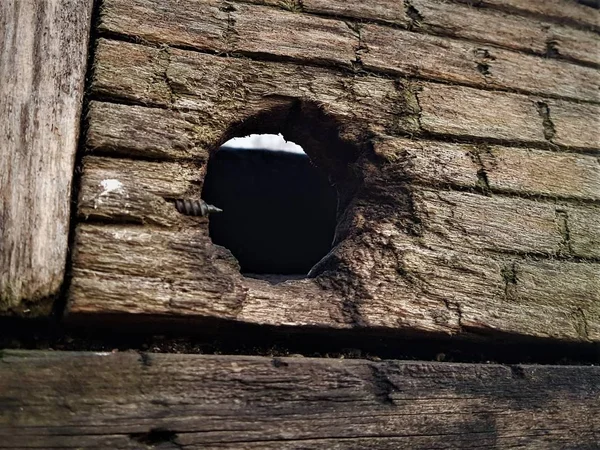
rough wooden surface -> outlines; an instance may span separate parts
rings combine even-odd
[[[463,144],[426,140],[387,137],[375,143],[375,153],[386,161],[385,170],[400,171],[410,176],[417,182],[432,185],[449,185],[462,188],[477,188],[494,192],[514,194],[533,197],[544,196],[554,198],[600,201],[600,167],[596,156],[561,152],[483,144]]]
[[[93,448],[138,449],[153,447],[164,449],[310,449],[317,448],[352,449],[374,448],[387,449],[527,448],[532,449],[596,448],[600,430],[600,371],[597,367],[551,366],[516,366],[386,361],[184,355],[169,354],[26,352],[8,351],[1,357],[0,380],[4,400],[0,416],[0,448]]]
[[[146,41],[222,53],[240,53],[252,56],[268,55],[272,58],[291,58],[317,64],[325,64],[346,67],[359,63],[369,70],[470,85],[485,88],[499,88],[515,91],[597,102],[600,74],[597,70],[556,60],[485,46],[477,46],[471,43],[372,24],[352,25],[340,20],[310,16],[267,6],[238,3],[231,3],[225,12],[217,0],[208,0],[192,3],[130,0],[126,1],[106,0],[102,8],[100,30],[106,33],[131,36]],[[291,29],[296,31],[292,34],[286,31]],[[264,18],[257,22],[256,17]]]
[[[456,0],[466,4],[492,8],[512,13],[531,15],[551,19],[560,23],[567,22],[582,26],[586,26],[596,30],[600,29],[600,14],[597,10],[578,3],[572,0],[547,0],[538,2],[527,0]]]
[[[0,187],[0,313],[34,313],[47,312],[52,304],[45,300],[57,294],[62,283],[66,261],[70,214],[71,181],[78,136],[92,4],[92,0],[17,0],[6,0],[0,4],[0,120]]]
[[[197,321],[219,319],[265,325],[383,330],[419,335],[443,333],[482,338],[507,334],[579,342],[600,341],[599,213],[600,181],[597,90],[594,65],[541,57],[539,50],[513,51],[508,28],[501,48],[482,45],[495,40],[483,37],[484,28],[470,27],[474,34],[449,38],[449,21],[444,32],[418,18],[407,4],[311,1],[282,3],[271,1],[233,2],[228,8],[215,1],[165,3],[104,1],[96,55],[80,203],[69,306],[70,318],[92,318],[98,314],[151,315],[156,319],[178,317]],[[313,268],[307,279],[278,283],[241,276],[236,259],[225,249],[211,244],[206,220],[181,216],[172,205],[175,198],[199,195],[210,154],[229,138],[254,133],[279,133],[304,147],[314,163],[327,171],[340,193],[339,217],[332,251]],[[468,9],[474,17],[497,17],[517,27],[543,22],[539,15],[504,14],[492,9]],[[360,11],[369,21],[356,25],[351,19]],[[280,31],[292,27],[299,31],[294,37]],[[424,9],[446,4],[418,2]]]
[[[163,50],[128,43],[100,40],[96,55],[96,71],[92,89],[97,96],[146,105],[198,112],[186,117],[196,125],[197,144],[211,146],[219,139],[226,139],[230,127],[261,111],[288,107],[294,98],[318,103],[330,114],[343,119],[344,135],[358,135],[367,133],[390,134],[435,134],[447,136],[485,138],[495,141],[560,145],[581,149],[600,149],[600,137],[596,131],[600,123],[600,106],[542,99],[520,95],[426,82],[414,83],[396,83],[392,80],[373,76],[357,77],[341,74],[329,69],[289,64],[220,57],[175,49]],[[266,129],[252,132],[273,132]]]
[[[491,44],[511,49],[525,51],[549,57],[564,58],[585,63],[598,64],[600,60],[598,49],[598,36],[593,32],[569,26],[561,25],[540,19],[484,8],[478,8],[471,5],[462,5],[442,0],[404,0],[412,6],[414,20],[412,27],[424,32],[452,36]]]

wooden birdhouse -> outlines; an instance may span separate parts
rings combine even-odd
[[[64,0],[7,0],[0,5],[0,144],[0,327],[0,435],[8,448],[340,448],[597,448],[600,434],[600,19],[597,1],[453,0]],[[299,147],[244,149],[230,139],[270,134]]]

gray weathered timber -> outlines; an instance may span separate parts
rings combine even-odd
[[[0,6],[0,138],[0,314],[8,312],[33,314],[47,312],[52,304],[45,299],[57,294],[62,283],[66,261],[70,214],[71,181],[78,137],[92,5],[92,0],[4,0]]]
[[[595,9],[579,4],[573,0],[546,0],[542,1],[520,0],[479,0],[475,2],[472,0],[454,0],[471,5],[476,3],[478,6],[487,7],[513,13],[543,17],[557,21],[559,23],[569,22],[578,25],[582,25],[593,29],[600,30],[600,13]]]
[[[327,69],[286,63],[262,62],[236,58],[225,58],[176,49],[159,49],[128,43],[100,39],[96,55],[96,71],[92,85],[93,93],[99,97],[153,106],[194,111],[186,117],[195,124],[195,143],[210,148],[232,136],[230,126],[260,112],[289,108],[293,98],[316,103],[340,122],[342,134],[351,137],[374,133],[393,135],[398,133],[416,135],[423,133],[543,145],[559,145],[581,149],[600,149],[600,137],[596,131],[600,125],[600,106],[553,100],[545,100],[534,97],[426,82],[397,84],[392,80],[370,76],[357,78]],[[251,132],[280,132],[275,129]],[[541,117],[540,110],[548,117]]]
[[[6,351],[1,358],[0,381],[4,398],[0,418],[0,448],[88,448],[141,449],[151,447],[166,449],[365,449],[400,449],[521,448],[545,450],[571,448],[596,448],[600,430],[600,369],[595,367],[474,364],[298,358],[119,353],[79,353]]]
[[[152,315],[156,317],[217,318],[267,325],[321,326],[330,328],[373,327],[412,333],[429,332],[459,334],[475,331],[490,333],[499,332],[586,342],[600,340],[600,272],[598,264],[532,259],[517,256],[471,253],[436,247],[424,239],[410,239],[393,225],[395,218],[391,216],[388,222],[366,224],[371,228],[337,246],[329,257],[341,267],[314,278],[271,285],[266,282],[241,277],[236,261],[226,249],[212,245],[204,227],[171,229],[125,225],[99,225],[83,224],[78,227],[70,302],[71,318],[108,313]],[[352,312],[347,309],[350,301],[354,306]],[[356,215],[365,215],[365,211],[355,211]]]
[[[286,3],[279,0],[243,0],[246,2],[274,6],[296,12],[301,12],[348,19],[362,19],[393,24],[395,26],[423,33],[467,39],[474,42],[491,44],[513,50],[522,51],[544,57],[561,58],[585,64],[600,64],[599,43],[597,34],[577,26],[567,26],[549,21],[542,17],[525,16],[487,8],[477,8],[473,2],[463,5],[444,0],[416,0],[367,2],[356,0],[306,0]]]
[[[205,0],[200,2],[176,1],[106,0],[102,7],[100,31],[129,36],[154,43],[190,47],[200,50],[224,53],[241,53],[260,56],[266,54],[310,63],[350,67],[357,61],[370,70],[488,88],[498,88],[542,95],[595,102],[599,101],[600,73],[594,69],[565,62],[453,39],[412,32],[375,24],[349,25],[341,20],[309,16],[274,7],[231,2],[226,12],[217,0]]]
[[[592,32],[573,27],[561,25],[536,18],[526,17],[486,8],[477,8],[470,5],[462,5],[442,0],[404,0],[415,9],[417,16],[412,26],[422,32],[454,36],[478,42],[488,43],[514,50],[521,50],[544,56],[569,59],[586,63],[599,64],[600,60],[598,35]]]
[[[532,197],[541,196],[556,198],[600,201],[600,167],[596,156],[562,152],[484,144],[462,144],[436,141],[386,137],[375,143],[374,152],[386,162],[384,169],[407,175],[420,184],[475,188],[493,192],[515,194]]]
[[[418,188],[413,191],[414,212],[422,226],[422,237],[439,247],[462,248],[513,253],[595,258],[600,256],[600,231],[595,223],[600,216],[600,207],[593,205],[581,206],[548,201],[499,196],[493,197],[471,193]],[[142,224],[146,223],[169,227],[191,224],[189,217],[180,215],[167,201],[180,198],[199,198],[206,166],[182,162],[157,162],[135,161],[87,156],[85,160],[79,203],[79,216],[85,219]],[[404,160],[393,167],[387,167],[388,184],[404,177]],[[428,181],[434,185],[438,179],[433,176]],[[477,179],[476,168],[472,174]]]

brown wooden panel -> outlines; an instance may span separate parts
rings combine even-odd
[[[63,281],[67,253],[70,213],[70,202],[73,167],[78,139],[92,6],[93,0],[7,0],[0,3],[0,136],[0,313],[35,314],[47,314],[51,307],[51,297],[58,294]]]
[[[0,382],[5,399],[0,418],[0,448],[100,448],[128,449],[152,446],[168,449],[266,448],[271,449],[332,448],[341,450],[368,448],[395,449],[517,448],[540,449],[593,448],[598,441],[600,368],[595,367],[474,364],[265,357],[119,353],[80,353],[8,351],[1,357]]]
[[[86,139],[86,152],[100,153],[106,155],[125,157],[137,157],[146,159],[167,160],[193,160],[198,163],[203,163],[209,158],[207,149],[197,144],[198,138],[198,126],[186,118],[182,112],[159,109],[99,102],[93,101],[90,105],[87,119],[88,127]]]
[[[598,101],[598,88],[600,81],[600,74],[596,69],[580,66],[557,60],[528,55],[481,44],[411,32],[378,25],[367,24],[361,27],[361,41],[369,50],[360,56],[363,64],[367,69],[388,71],[398,75],[423,78],[487,88],[499,88],[522,92],[593,101]]]
[[[454,36],[479,42],[491,43],[506,48],[525,51],[543,55],[595,64],[600,63],[599,38],[595,33],[538,19],[486,8],[478,8],[471,5],[461,5],[443,0],[404,0],[413,7],[414,27],[422,32]]]
[[[398,85],[391,80],[370,76],[356,78],[343,75],[331,70],[271,62],[259,62],[234,58],[224,58],[192,52],[170,49],[168,69],[160,62],[164,51],[134,44],[101,40],[98,46],[93,92],[98,96],[199,112],[193,119],[196,145],[210,147],[223,140],[230,125],[265,110],[288,109],[294,98],[318,104],[343,125],[341,135],[360,136],[366,133],[390,134],[405,133],[416,134],[420,132],[542,144],[556,143],[567,146],[596,149],[600,146],[595,128],[600,112],[599,106],[552,100],[544,101],[522,95],[488,91],[464,87],[422,82],[417,85],[406,83]],[[282,130],[265,128],[263,132],[278,132]]]
[[[519,0],[477,0],[476,2],[472,0],[455,0],[460,2],[483,7],[488,7],[514,13],[528,15],[532,15],[536,17],[545,17],[549,19],[555,20],[560,23],[567,22],[577,24],[596,29],[600,29],[600,13],[595,9],[579,4],[575,1],[566,0],[547,0],[541,1]]]
[[[485,46],[475,46],[471,43],[378,25],[352,25],[340,20],[318,17],[278,8],[252,4],[232,3],[225,7],[215,0],[190,3],[170,0],[166,2],[133,0],[122,1],[110,0],[103,3],[100,30],[140,38],[151,42],[225,53],[240,52],[260,57],[292,59],[312,63],[351,67],[354,62],[361,61],[367,69],[448,82],[457,82],[485,88],[499,88],[581,100],[598,101],[599,72],[594,69],[564,62]],[[256,17],[264,18],[257,22]]]
[[[595,156],[574,153],[556,152],[526,148],[486,145],[462,144],[434,141],[399,138],[387,138],[375,143],[375,153],[386,162],[384,170],[389,171],[393,177],[411,176],[416,182],[431,185],[448,185],[532,196],[542,196],[596,200],[600,200],[600,165]]]

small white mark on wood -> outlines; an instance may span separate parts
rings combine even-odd
[[[106,179],[100,182],[100,186],[102,186],[103,190],[104,191],[100,193],[100,196],[105,196],[111,193],[112,192],[118,191],[122,191],[123,185],[119,180],[113,179]]]

